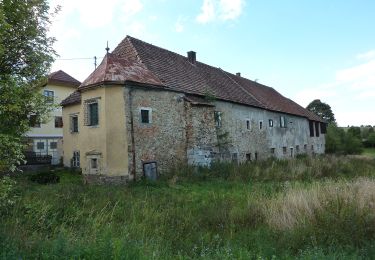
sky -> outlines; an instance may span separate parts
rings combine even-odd
[[[52,72],[61,69],[82,82],[94,69],[94,56],[98,57],[98,65],[104,56],[107,42],[111,51],[128,35],[183,55],[192,50],[197,52],[197,60],[233,73],[240,72],[242,76],[274,88],[280,93],[305,107],[316,98],[330,105],[340,126],[357,125],[375,125],[375,0],[319,0],[309,1],[287,0],[107,0],[103,1],[85,0],[50,0],[51,9],[60,4],[62,10],[53,17],[50,33],[57,40],[54,46],[59,56],[52,67]]]

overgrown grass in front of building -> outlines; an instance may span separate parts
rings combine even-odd
[[[16,178],[16,184],[8,179],[0,184],[0,189],[7,187],[4,197],[16,203],[5,204],[6,210],[1,210],[0,235],[0,258],[9,259],[52,259],[66,258],[87,259],[193,259],[197,258],[210,259],[294,258],[309,259],[332,259],[375,258],[375,160],[363,158],[331,157],[302,158],[285,161],[268,161],[242,165],[216,164],[212,169],[183,167],[172,170],[157,182],[140,182],[126,186],[104,186],[82,185],[79,175],[63,171],[59,173],[61,183],[46,185],[35,183],[23,176]]]

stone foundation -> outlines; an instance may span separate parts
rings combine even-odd
[[[129,176],[114,176],[102,175],[84,174],[83,177],[84,183],[87,184],[97,184],[104,185],[102,184],[119,185],[123,185],[129,183]]]

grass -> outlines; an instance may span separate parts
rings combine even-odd
[[[375,158],[375,148],[364,148],[363,155],[369,156]]]
[[[185,166],[169,172],[158,182],[140,182],[126,186],[105,186],[81,185],[81,175],[67,171],[56,172],[60,177],[60,183],[48,185],[34,183],[24,176],[15,177],[17,184],[13,186],[15,197],[7,197],[17,201],[5,211],[1,211],[0,234],[0,258],[7,259],[52,259],[69,258],[101,259],[105,258],[124,259],[256,259],[289,258],[312,259],[334,259],[375,258],[375,161],[367,158],[337,157],[328,156],[284,161],[269,161],[237,166],[228,164],[218,164],[209,169],[193,169]]]

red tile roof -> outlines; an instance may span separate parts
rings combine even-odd
[[[68,74],[61,70],[57,70],[59,71],[53,72],[48,76],[48,83],[57,84],[69,85],[78,87],[81,83],[81,82],[77,80]]]
[[[75,91],[62,101],[60,105],[63,106],[71,105],[76,104],[82,103],[81,102],[81,93],[79,91]]]
[[[323,121],[319,117],[299,105],[291,100],[283,96],[274,89],[236,75],[226,72],[219,68],[213,67],[197,61],[192,64],[187,57],[128,36],[113,50],[112,54],[107,54],[98,68],[83,82],[79,88],[80,90],[106,82],[122,84],[128,81],[136,82],[147,85],[155,85],[188,94],[206,96],[207,94],[215,96],[217,99],[229,101],[278,112],[286,113],[309,118],[310,120]]]

